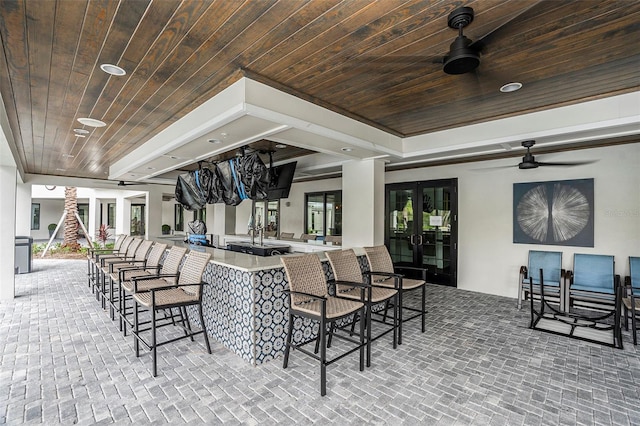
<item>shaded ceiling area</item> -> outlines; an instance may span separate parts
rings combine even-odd
[[[640,83],[640,2],[611,0],[560,1],[556,0],[398,1],[309,0],[215,1],[18,0],[0,2],[0,89],[21,166],[26,173],[106,179],[111,165],[244,76],[402,138],[636,91]],[[457,76],[442,72],[443,60],[459,31],[448,27],[448,14],[461,5],[474,8],[474,20],[462,30],[479,50],[480,64],[474,71]],[[104,64],[116,64],[128,72],[125,76],[110,76],[99,69]],[[507,94],[499,92],[500,86],[513,80],[524,84],[520,91]],[[85,127],[76,120],[83,116],[105,121],[106,127]],[[284,159],[309,154],[305,149],[279,154]],[[78,137],[77,128],[89,131]]]

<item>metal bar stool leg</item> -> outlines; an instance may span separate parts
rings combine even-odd
[[[202,331],[203,329],[204,338],[209,355],[211,352],[212,354],[209,340],[204,318],[203,315],[202,309],[202,305],[200,303],[199,310],[199,314],[201,323]]]
[[[293,320],[293,315],[289,314],[289,322],[287,335],[285,345],[285,350],[283,362],[283,368],[287,368],[292,338],[293,326],[294,321]]]

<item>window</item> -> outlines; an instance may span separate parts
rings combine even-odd
[[[88,218],[89,204],[83,204],[79,203],[77,204],[78,214],[84,226],[86,227],[88,222]]]
[[[311,193],[305,194],[305,233],[318,235],[323,237],[327,235],[342,235],[342,220],[341,213],[342,209],[341,196],[341,191],[331,191],[333,192]]]
[[[115,224],[116,204],[114,203],[108,203],[107,206],[107,225],[111,228],[115,228]]]
[[[182,205],[180,204],[175,204],[174,207],[174,230],[177,231],[184,231],[184,210]]]
[[[31,206],[31,230],[39,230],[40,228],[40,203],[32,203]]]
[[[193,219],[194,221],[199,219],[200,220],[206,223],[206,207],[203,208],[198,210],[194,210],[193,213]]]

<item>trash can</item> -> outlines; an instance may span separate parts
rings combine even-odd
[[[32,252],[33,238],[29,236],[15,236],[15,269],[17,273],[28,273],[32,272]]]

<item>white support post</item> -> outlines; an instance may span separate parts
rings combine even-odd
[[[379,245],[384,243],[384,207],[385,190],[384,161],[379,158],[359,161],[350,161],[343,164],[342,185],[343,215],[343,246],[346,248]]]
[[[16,211],[16,198],[17,168],[14,166],[8,166],[2,165],[0,168],[0,199],[2,199],[2,203],[0,203],[0,238],[0,273],[0,300],[12,300],[15,296],[15,233]],[[19,212],[23,215],[27,212]]]
[[[75,215],[76,217],[80,226],[84,233],[86,238],[89,245],[89,247],[93,247],[93,243],[91,237],[87,231],[87,230],[82,222],[82,221],[77,211],[76,210]],[[66,210],[65,213],[66,215]]]

